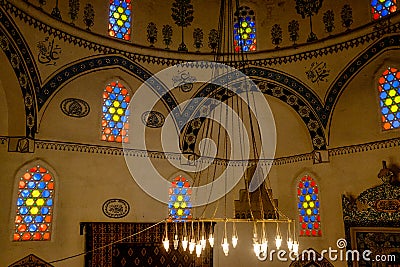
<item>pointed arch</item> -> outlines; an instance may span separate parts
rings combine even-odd
[[[17,177],[17,187],[16,208],[14,224],[15,224],[13,236],[13,241],[47,241],[51,240],[53,223],[55,192],[55,180],[54,173],[51,172],[45,164],[37,163],[24,168],[22,168]]]
[[[132,9],[131,0],[110,0],[109,15],[109,36],[124,40],[130,40],[131,34],[131,19],[132,21],[131,15]]]
[[[130,93],[126,87],[119,81],[113,81],[106,86],[103,92],[102,120],[102,129],[101,140],[104,141],[121,143],[124,142],[129,142],[128,138],[129,122],[128,124],[129,111],[128,107],[131,99]]]
[[[240,6],[235,13],[234,18],[234,46],[235,52],[239,52],[243,50],[243,52],[252,52],[256,51],[256,18],[254,10],[247,6]]]
[[[191,210],[192,206],[191,199],[192,190],[191,186],[191,181],[187,178],[182,175],[177,175],[172,181],[169,190],[169,201],[168,205],[169,213],[169,219],[176,221],[182,221],[187,220],[192,218]]]
[[[373,20],[378,20],[388,15],[397,11],[397,5],[396,0],[371,0],[371,10],[373,18]]]
[[[298,203],[297,206],[299,214],[299,236],[322,236],[321,226],[320,211],[319,190],[318,186],[315,180],[309,175],[304,175],[298,183],[297,188]]]
[[[400,71],[397,69],[392,67],[388,67],[382,74],[378,81],[378,88],[380,101],[381,115],[382,124],[383,130],[387,130],[396,129],[400,128]]]

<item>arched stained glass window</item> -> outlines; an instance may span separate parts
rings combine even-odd
[[[130,40],[131,30],[131,11],[132,7],[131,4],[131,0],[110,0],[109,17],[109,35],[116,38],[126,40]]]
[[[101,140],[105,141],[122,143],[123,142],[128,142],[128,133],[129,125],[128,121],[129,111],[128,106],[130,102],[130,97],[129,92],[120,82],[116,81],[107,85],[103,93],[103,105],[102,110],[103,114],[102,119],[102,133]]]
[[[51,239],[51,233],[54,210],[54,177],[45,167],[38,165],[26,171],[18,180],[18,194],[16,204],[15,228],[13,238],[14,241],[46,241]]]
[[[253,10],[246,6],[241,6],[235,14],[234,23],[234,48],[236,52],[240,52],[242,47],[243,52],[256,51],[256,31],[255,18],[255,14]]]
[[[174,221],[180,221],[190,219],[192,218],[191,211],[192,206],[191,201],[191,197],[192,191],[189,180],[182,176],[178,176],[171,182],[171,186],[169,190],[169,201],[168,205],[169,209],[169,218]]]
[[[379,83],[378,88],[380,96],[381,117],[383,125],[382,125],[384,130],[388,130],[398,128],[400,128],[400,72],[397,68],[388,67],[388,69],[383,72],[382,77],[379,78]]]
[[[318,196],[318,188],[316,183],[312,177],[308,175],[304,175],[301,179],[298,184],[297,192],[298,198],[299,221],[300,223],[300,236],[322,236],[320,221],[320,204]]]
[[[371,9],[374,21],[375,20],[377,20],[390,14],[396,11],[397,11],[397,7],[396,0],[372,0],[371,3]]]

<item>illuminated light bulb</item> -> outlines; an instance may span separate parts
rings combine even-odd
[[[222,246],[224,254],[226,255],[224,256],[228,256],[229,252],[229,244],[226,237],[223,239],[223,241]]]
[[[294,241],[293,244],[293,253],[296,255],[298,255],[299,248],[299,244],[298,241]]]
[[[292,251],[293,245],[293,240],[289,237],[287,241],[287,244],[289,251]]]
[[[182,246],[184,251],[186,251],[188,246],[188,240],[186,236],[184,236],[182,242]]]
[[[260,253],[266,254],[267,252],[268,247],[268,243],[267,239],[263,238],[260,245]]]
[[[165,237],[165,239],[163,241],[163,245],[167,253],[169,250],[169,241],[167,237]]]
[[[257,242],[253,244],[253,249],[256,256],[258,257],[261,251],[261,247],[260,244],[258,244]]]
[[[202,250],[205,250],[206,246],[206,242],[207,243],[205,238],[203,234],[200,241],[201,247],[202,245]]]
[[[214,236],[211,232],[209,235],[209,239],[208,240],[211,247],[215,246],[214,245]]]
[[[195,249],[196,243],[195,244],[195,239],[191,239],[191,241],[189,243],[189,251],[191,255]]]
[[[232,238],[232,244],[233,248],[236,248],[238,241],[238,237],[235,235],[233,235]]]
[[[202,249],[202,243],[201,245],[200,241],[198,241],[195,247],[196,251],[197,258],[198,257],[200,257]]]
[[[278,234],[275,239],[275,241],[277,249],[278,250],[280,249],[282,242],[282,237]]]
[[[175,234],[173,242],[174,249],[176,250],[178,247],[179,242],[178,237],[179,236]]]

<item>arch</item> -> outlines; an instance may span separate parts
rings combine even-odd
[[[49,169],[46,164],[39,162],[31,163],[20,169],[16,178],[16,209],[15,209],[13,241],[50,241],[51,239],[54,220],[55,181],[54,172]]]
[[[371,0],[371,9],[373,20],[378,20],[393,13],[397,11],[397,7],[396,0]]]
[[[397,68],[389,67],[382,73],[378,80],[378,86],[380,105],[381,113],[381,117],[383,130],[387,130],[396,129],[400,128],[400,72]]]
[[[131,96],[129,91],[120,81],[116,80],[116,81],[111,82],[105,86],[102,97],[103,97],[102,116],[102,123],[101,121],[102,129],[101,140],[104,141],[121,143],[124,142],[128,142],[128,135],[129,125],[128,121],[129,113],[128,107],[131,99]]]
[[[131,34],[131,19],[132,21],[131,15],[132,9],[131,0],[110,0],[109,13],[109,24],[108,28],[109,36],[124,40],[130,40]]]
[[[297,206],[299,214],[299,236],[322,236],[321,224],[320,211],[319,188],[315,180],[309,175],[304,175],[299,181],[297,185],[297,200],[298,198]]]
[[[240,51],[247,52],[252,52],[256,51],[256,19],[254,10],[247,6],[240,6],[234,15],[234,41],[233,39],[235,53]]]
[[[191,214],[192,203],[191,205],[192,184],[191,180],[182,175],[178,175],[171,181],[171,185],[169,189],[168,216],[170,220],[175,221],[183,221],[192,219],[192,212]]]

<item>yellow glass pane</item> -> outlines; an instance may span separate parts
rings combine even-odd
[[[303,204],[303,208],[308,208],[308,205],[305,201]]]
[[[398,110],[399,109],[397,105],[392,105],[390,109],[392,112],[397,112]]]
[[[309,205],[312,209],[315,205],[314,202],[310,202]]]
[[[251,33],[252,31],[252,29],[250,28],[246,28],[246,33]]]
[[[396,90],[392,89],[389,91],[389,95],[392,97],[396,95]]]
[[[110,114],[114,114],[116,111],[117,110],[113,107],[109,108],[109,110]]]
[[[180,206],[178,202],[175,202],[174,204],[174,208],[179,208],[179,206]]]
[[[30,206],[34,204],[34,200],[32,199],[27,199],[26,201],[26,205]]]
[[[121,19],[124,21],[126,21],[128,17],[124,14],[121,16]]]
[[[118,101],[114,101],[113,104],[114,107],[118,108],[120,106],[120,102]]]
[[[385,100],[385,105],[390,106],[392,103],[393,102],[392,99],[389,98]]]
[[[246,40],[247,38],[248,40],[248,35],[247,34],[243,34],[242,37],[242,39]]]
[[[118,115],[122,115],[124,111],[122,108],[118,108],[120,109],[117,109],[117,113]]]
[[[118,20],[117,23],[118,26],[122,26],[123,25],[123,21],[122,20]]]
[[[248,23],[246,22],[242,22],[241,26],[244,28],[246,28],[248,25]]]
[[[179,216],[183,215],[183,210],[181,209],[180,208],[177,212],[177,213]]]
[[[179,200],[177,201],[182,201],[183,200],[183,196],[179,195],[177,199]]]
[[[181,208],[186,208],[187,206],[186,202],[182,202],[184,203],[181,203]]]
[[[117,19],[121,16],[116,12],[113,14],[113,16],[116,20]]]
[[[120,13],[123,13],[124,11],[125,10],[121,7],[118,7],[117,11]]]
[[[37,206],[43,206],[44,204],[44,199],[38,199],[36,202]]]
[[[307,215],[311,215],[312,212],[311,209],[307,209],[306,213],[307,211]]]
[[[30,211],[30,213],[34,215],[38,214],[39,210],[37,207],[32,207]]]
[[[400,103],[400,96],[396,96],[394,99],[395,104],[396,103]]]
[[[114,121],[117,122],[118,122],[120,117],[118,115],[114,115],[113,118]]]
[[[32,196],[35,197],[39,197],[40,195],[40,191],[39,190],[36,190],[32,191]]]
[[[311,198],[310,195],[306,195],[306,197],[305,197],[307,201],[310,201]]]
[[[244,29],[242,27],[240,30],[239,28],[239,33],[244,33]]]

